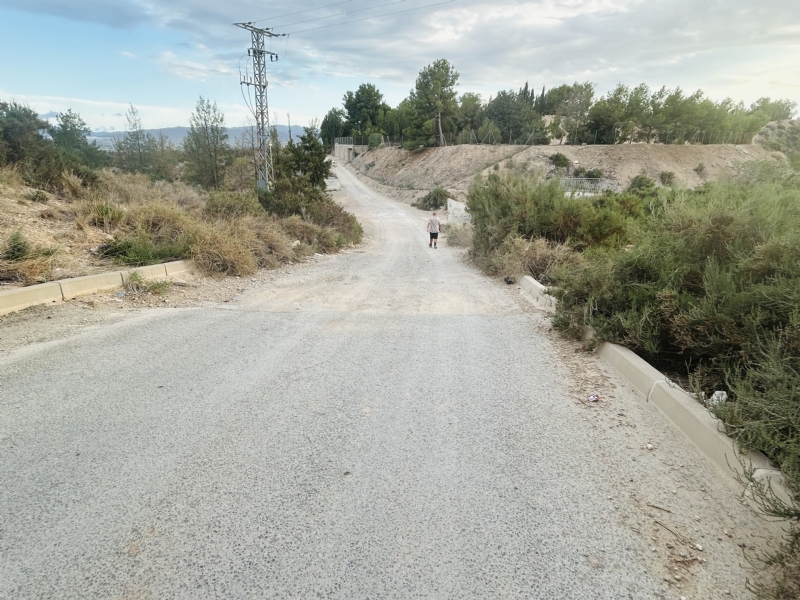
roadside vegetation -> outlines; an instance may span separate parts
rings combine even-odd
[[[134,106],[127,113],[128,131],[115,141],[115,151],[108,154],[87,141],[88,129],[77,113],[59,114],[55,127],[41,120],[31,109],[19,104],[0,103],[0,199],[4,208],[0,217],[0,280],[29,285],[67,276],[74,271],[76,246],[82,253],[81,260],[135,266],[189,258],[205,273],[240,276],[301,259],[313,253],[331,253],[361,241],[362,229],[354,217],[343,210],[324,190],[330,167],[316,129],[307,127],[297,143],[280,144],[273,131],[276,184],[271,192],[256,195],[252,140],[240,140],[237,148],[229,145],[222,112],[211,102],[201,97],[191,120],[191,128],[182,149],[172,146],[164,136],[156,138],[144,131]],[[36,220],[13,219],[12,208],[21,204],[39,211]],[[47,246],[32,241],[42,237],[41,230],[60,230],[63,241],[51,236]]]
[[[800,588],[800,325],[800,176],[783,163],[750,163],[723,181],[709,182],[694,190],[658,187],[643,175],[635,178],[628,190],[581,198],[567,195],[557,182],[507,172],[476,179],[469,192],[468,207],[473,219],[472,257],[487,272],[500,275],[528,274],[553,287],[558,300],[554,326],[570,337],[581,339],[589,326],[596,332],[592,344],[607,340],[627,346],[687,387],[725,423],[727,431],[744,446],[760,450],[775,460],[796,497],[792,505],[783,504],[766,488],[755,485],[768,516],[790,520],[792,525],[785,546],[766,559],[777,579],[757,588],[762,597],[795,598]],[[726,391],[729,401],[715,404],[709,400],[715,391]]]

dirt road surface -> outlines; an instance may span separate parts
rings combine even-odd
[[[247,290],[231,302],[176,309],[138,309],[52,341],[34,340],[0,356],[0,598],[565,598],[745,598],[746,566],[741,547],[758,546],[763,528],[713,468],[595,359],[556,337],[518,289],[481,276],[454,248],[428,249],[424,213],[378,195],[345,170],[337,170],[345,191],[337,195],[366,227],[363,247],[302,265]],[[590,405],[583,399],[596,391],[602,402]]]

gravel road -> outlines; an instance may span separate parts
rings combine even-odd
[[[657,598],[663,585],[646,566],[650,549],[625,521],[630,507],[606,500],[619,492],[603,461],[594,460],[594,425],[580,414],[561,358],[517,293],[477,273],[454,248],[426,246],[424,213],[379,196],[346,170],[338,169],[347,205],[365,226],[367,243],[343,255],[321,258],[231,302],[208,307],[145,311],[58,342],[20,349],[0,361],[0,598],[334,598],[338,599],[447,598]]]

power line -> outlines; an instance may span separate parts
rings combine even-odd
[[[280,27],[288,27],[294,25],[302,24],[315,21],[338,17],[351,14],[362,12],[396,4],[405,2],[407,0],[394,0],[394,1],[382,4],[361,9],[354,10],[316,18],[306,20],[302,21],[289,23],[281,25]]]
[[[294,12],[281,15],[258,20],[252,22],[255,23],[266,21],[269,20],[274,20],[290,16],[301,14],[335,6],[352,2],[352,0],[345,0],[338,2],[334,3],[325,5],[318,7]]]
[[[445,1],[404,10],[387,13],[379,15],[346,21],[342,23],[337,23],[289,32],[282,35],[288,35],[317,30],[332,27],[345,25],[351,23],[360,22],[373,19],[400,14],[423,9],[452,3],[457,0],[447,0]]]

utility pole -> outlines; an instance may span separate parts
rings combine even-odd
[[[270,28],[256,28],[253,22],[235,23],[237,27],[250,31],[252,39],[252,47],[248,49],[248,54],[253,60],[253,78],[243,78],[240,84],[254,87],[255,102],[252,109],[256,124],[257,149],[255,158],[257,177],[257,186],[259,191],[269,191],[274,183],[274,177],[267,94],[268,82],[266,76],[266,56],[272,62],[278,60],[278,55],[265,49],[265,38],[280,37],[287,34],[274,34]]]

